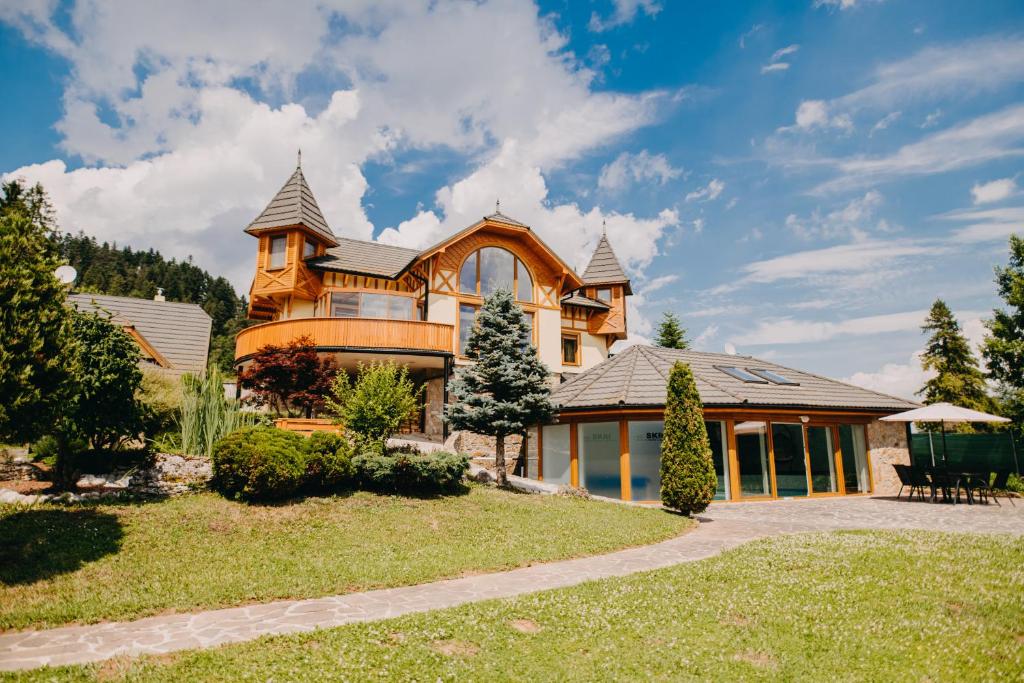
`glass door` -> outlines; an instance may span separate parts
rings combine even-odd
[[[771,495],[767,442],[767,424],[762,421],[745,421],[735,423],[735,434],[740,491],[740,497],[762,497]]]
[[[815,426],[807,426],[807,439],[808,457],[810,469],[811,489],[813,493],[834,493],[838,491],[836,462],[833,437],[833,431],[831,426]]]
[[[808,484],[803,427],[801,423],[779,423],[773,422],[771,426],[772,430],[772,442],[776,484],[776,495],[780,497],[808,496]]]

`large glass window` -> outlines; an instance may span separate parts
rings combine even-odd
[[[286,254],[287,236],[276,236],[270,238],[269,261],[268,268],[273,269],[283,268],[286,263]]]
[[[803,429],[801,423],[772,423],[772,440],[777,497],[806,496],[808,492]]]
[[[740,484],[740,494],[744,497],[771,495],[769,476],[767,441],[767,424],[761,421],[745,421],[735,423],[735,433]]]
[[[715,500],[726,500],[730,499],[729,488],[729,466],[726,445],[725,423],[720,421],[706,421],[705,424],[709,439],[717,480]]]
[[[660,469],[661,447],[664,425],[662,420],[656,421],[629,421],[628,426],[631,490],[633,500],[644,501],[653,501],[660,500]]]
[[[415,307],[415,302],[412,297],[362,292],[332,292],[331,297],[331,317],[354,317],[395,319],[406,320],[413,319]]]
[[[559,484],[570,484],[570,425],[566,424],[559,425],[547,425],[542,427],[542,475],[544,481]]]
[[[868,469],[865,430],[864,425],[854,425],[842,424],[838,426],[841,456],[843,467],[843,476],[846,493],[863,492],[870,492],[870,482]]]
[[[531,275],[523,262],[505,249],[497,247],[484,247],[470,255],[464,262],[460,271],[459,284],[459,292],[467,294],[477,294],[483,297],[490,295],[498,288],[503,288],[512,292],[517,300],[532,303],[534,299],[534,284]]]
[[[580,485],[588,490],[591,494],[613,498],[621,498],[621,482],[619,432],[619,422],[580,423],[578,437],[580,477]]]
[[[811,490],[815,493],[833,493],[837,491],[837,482],[832,429],[824,426],[809,426],[807,430],[807,440],[811,477]]]
[[[459,351],[460,355],[465,355],[466,351],[466,347],[475,322],[478,309],[476,306],[469,304],[460,304],[459,309]]]

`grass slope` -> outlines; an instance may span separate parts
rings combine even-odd
[[[560,497],[518,495],[473,485],[466,495],[427,499],[382,496],[361,492],[346,497],[312,498],[289,505],[255,506],[232,502],[212,494],[188,496],[156,503],[68,507],[44,506],[34,509],[0,508],[0,630],[135,618],[172,610],[187,611],[288,598],[301,598],[420,583],[470,572],[503,570],[536,562],[600,553],[666,539],[690,527],[691,521],[660,511]]]
[[[830,680],[1020,680],[1024,660],[1024,538],[913,532],[847,532],[781,537],[752,543],[713,559],[619,579],[602,580],[577,587],[294,636],[278,636],[212,650],[23,673],[22,680],[130,680],[134,681],[261,680],[303,681],[391,679],[408,680],[580,680]]]

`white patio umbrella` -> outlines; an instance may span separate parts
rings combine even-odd
[[[946,423],[970,423],[975,422],[998,423],[1007,423],[1012,421],[1007,418],[960,407],[947,403],[935,403],[924,407],[880,418],[881,421],[900,422],[940,422],[943,441],[943,459],[946,463],[946,434],[945,427]]]

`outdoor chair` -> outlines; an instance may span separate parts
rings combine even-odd
[[[917,489],[922,500],[924,500],[924,486],[928,486],[927,480],[923,485],[915,480],[913,470],[909,465],[894,464],[893,466],[901,483],[901,487],[897,495],[898,500],[904,488],[909,487],[909,491],[908,500],[912,501],[914,492]]]
[[[944,501],[952,500],[955,504],[958,500],[951,495],[956,482],[945,469],[941,469],[937,467],[931,467],[926,469],[914,469],[914,476],[923,480],[930,489],[931,495],[931,502],[936,502],[940,491]]]
[[[990,494],[992,498],[997,504],[1001,506],[996,495],[1001,494],[1009,500],[1012,506],[1016,506],[1012,499],[1015,497],[1007,488],[1009,477],[1011,473],[1009,470],[997,471],[990,487]]]
[[[991,472],[986,471],[975,473],[965,473],[957,479],[956,488],[956,499],[958,500],[961,487],[965,490],[968,503],[983,502],[987,504],[990,493]],[[977,493],[977,496],[972,494]]]

